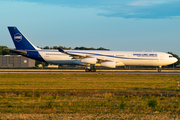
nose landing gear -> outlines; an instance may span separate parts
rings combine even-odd
[[[161,66],[159,66],[158,71],[160,74],[161,70]]]

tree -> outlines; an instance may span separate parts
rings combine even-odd
[[[53,49],[57,49],[58,47],[57,46],[53,46]]]
[[[9,52],[9,50],[5,49],[9,47],[5,46],[0,46],[0,55],[16,55],[13,53]]]
[[[58,47],[64,50],[71,50],[72,48],[71,47],[67,48],[67,47],[60,46]]]
[[[111,49],[102,48],[104,47],[96,48],[92,48],[94,47],[89,48],[82,46],[80,47],[75,47],[74,50],[109,50]],[[64,50],[71,50],[72,48],[71,47],[59,46],[60,47],[56,46],[50,47],[48,46],[47,46],[43,47],[43,49],[55,49],[56,49],[60,48]],[[42,47],[37,47],[40,48],[42,49],[42,48]]]
[[[110,50],[102,47],[101,47],[96,50]]]
[[[108,50],[110,49],[102,48],[103,47],[97,48],[98,49],[91,47],[92,48],[87,48],[82,46],[80,47],[75,47],[74,50]]]
[[[42,49],[49,49],[49,46],[46,46]]]

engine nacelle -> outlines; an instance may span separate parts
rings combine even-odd
[[[97,63],[97,58],[85,58],[81,59],[81,61],[82,63],[95,64]]]
[[[103,62],[102,61],[101,66],[106,67],[112,68],[116,68],[116,62],[112,61],[106,61],[108,62]]]

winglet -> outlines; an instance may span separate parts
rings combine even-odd
[[[58,48],[59,52],[65,53],[63,52],[65,51],[60,48]]]

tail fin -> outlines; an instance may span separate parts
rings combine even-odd
[[[41,49],[36,47],[21,33],[16,27],[8,27],[10,33],[14,43],[17,50],[36,50]]]

